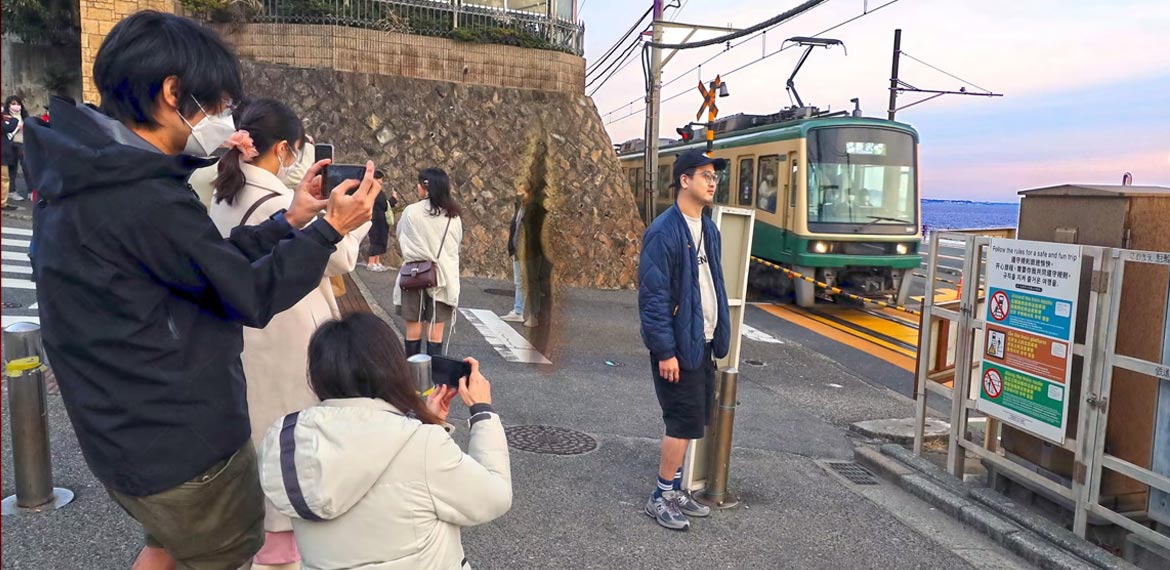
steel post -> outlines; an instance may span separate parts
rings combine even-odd
[[[701,503],[714,508],[722,509],[734,507],[739,503],[738,498],[728,490],[728,480],[736,402],[738,370],[733,367],[722,371],[716,403],[717,412],[715,416],[713,438],[709,445],[707,486],[695,499]]]
[[[422,394],[432,389],[432,359],[429,355],[423,354],[411,355],[407,360],[411,370],[416,392]]]
[[[3,500],[2,511],[4,515],[26,512],[40,512],[54,510],[72,501],[73,492],[53,487],[50,449],[48,435],[48,419],[42,345],[39,325],[28,322],[20,322],[7,327],[3,332],[5,371],[7,376],[15,487],[16,494]]]

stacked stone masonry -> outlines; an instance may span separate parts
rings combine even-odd
[[[84,100],[88,102],[99,103],[100,99],[93,81],[93,62],[100,47],[106,36],[115,24],[129,15],[141,10],[154,10],[166,12],[174,12],[176,7],[175,0],[80,0],[81,36],[82,86]]]
[[[542,248],[552,265],[552,281],[555,286],[629,287],[635,284],[642,226],[634,200],[623,179],[620,166],[596,108],[586,96],[458,83],[287,66],[244,60],[244,80],[251,96],[280,99],[298,111],[309,133],[320,142],[334,143],[336,161],[353,164],[372,159],[387,175],[386,190],[395,189],[406,201],[414,201],[418,170],[433,166],[446,170],[452,177],[456,197],[464,207],[465,236],[461,247],[463,275],[511,279],[511,263],[507,253],[507,239],[516,196],[522,191],[539,195],[548,213],[541,237]],[[397,263],[393,238],[387,263]]]
[[[530,89],[578,95],[584,94],[585,63],[582,58],[559,52],[521,48],[510,46],[462,42],[439,38],[340,26],[289,24],[224,24],[212,26],[233,45],[240,57],[260,62],[315,68],[329,68],[340,71],[521,89]]]

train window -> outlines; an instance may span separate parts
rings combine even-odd
[[[730,175],[729,168],[725,168],[724,170],[717,172],[718,179],[715,197],[715,202],[721,204],[729,204],[730,195]]]
[[[760,157],[759,162],[758,197],[757,208],[772,213],[776,212],[779,188],[781,179],[779,173],[781,165],[781,159],[778,155]]]
[[[796,205],[799,183],[798,174],[799,169],[798,162],[795,158],[791,164],[790,189],[790,207],[794,208]]]
[[[752,158],[740,159],[738,177],[738,191],[739,205],[751,207],[753,205],[755,173],[753,157]]]

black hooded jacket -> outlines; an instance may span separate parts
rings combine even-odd
[[[340,237],[323,219],[297,232],[280,215],[259,226],[240,228],[224,241],[186,180],[194,169],[209,165],[212,160],[163,154],[122,125],[91,108],[52,101],[53,128],[31,127],[25,136],[28,166],[40,192],[34,212],[33,261],[44,344],[88,465],[105,485],[133,497],[154,494],[188,481],[241,448],[250,437],[245,381],[241,360],[243,325],[262,327],[277,313],[290,307],[319,285],[328,259]]]

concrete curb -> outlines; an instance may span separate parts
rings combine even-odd
[[[855,450],[856,460],[914,495],[979,531],[1021,558],[1038,567],[1051,570],[1097,568],[1108,570],[1138,570],[1134,566],[1080,538],[1066,529],[1015,504],[1009,499],[988,488],[970,488],[935,465],[899,445],[887,444],[878,449],[871,447],[860,447]]]

